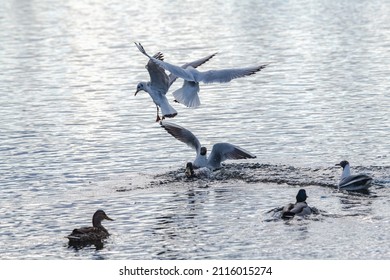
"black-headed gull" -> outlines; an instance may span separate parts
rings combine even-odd
[[[287,219],[291,218],[295,216],[304,216],[308,215],[312,213],[312,210],[308,205],[306,201],[307,197],[305,189],[301,189],[297,192],[299,193],[296,195],[296,202],[295,204],[291,203],[285,206],[282,211],[282,217],[283,219]]]
[[[177,112],[169,103],[166,97],[166,93],[172,84],[177,78],[174,74],[167,75],[164,69],[154,62],[154,60],[150,59],[146,66],[150,76],[150,82],[142,82],[138,83],[135,95],[142,90],[146,91],[151,97],[156,106],[157,110],[157,114],[156,121],[161,120],[159,113],[159,108],[161,109],[162,115],[162,120],[166,117],[172,118],[176,116]],[[193,67],[195,68],[201,65],[211,59],[215,54],[213,54],[202,58],[185,64],[181,67]],[[157,61],[162,61],[164,58],[162,53],[159,52],[152,57]],[[140,48],[140,46],[136,44],[137,47]]]
[[[364,190],[368,189],[371,185],[373,179],[369,176],[364,174],[352,175],[351,175],[349,162],[345,160],[344,160],[339,163],[335,165],[337,166],[341,166],[343,169],[341,177],[339,184],[339,190],[355,191]]]
[[[249,152],[239,147],[229,143],[220,143],[214,144],[209,157],[207,157],[207,149],[201,146],[201,144],[197,137],[190,131],[176,124],[164,121],[160,123],[163,128],[170,134],[178,140],[186,144],[192,148],[196,151],[196,157],[193,163],[191,164],[193,168],[199,168],[206,167],[212,170],[220,168],[222,162],[228,159],[241,159],[256,158],[256,156]],[[189,168],[188,163],[186,168]],[[191,171],[187,170],[189,172]]]
[[[215,70],[211,70],[202,72],[197,70],[189,64],[187,67],[181,67],[171,64],[150,56],[144,49],[140,43],[136,43],[139,50],[157,64],[177,77],[184,79],[184,83],[182,87],[174,92],[173,95],[178,102],[190,107],[196,107],[200,105],[200,102],[198,94],[199,90],[199,82],[208,83],[227,83],[234,79],[251,75],[265,68],[269,64],[264,64],[257,66],[250,67]]]

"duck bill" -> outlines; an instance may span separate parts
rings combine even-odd
[[[340,163],[336,163],[338,164],[335,164],[335,166],[339,166],[340,168],[341,164]]]
[[[136,94],[141,90],[137,89],[134,95],[134,96],[138,95]]]
[[[105,218],[107,220],[114,221],[114,219],[112,219],[106,215]]]

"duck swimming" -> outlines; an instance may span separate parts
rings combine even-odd
[[[69,244],[92,243],[97,242],[101,242],[101,240],[107,238],[109,235],[108,231],[103,226],[101,223],[104,220],[108,220],[113,221],[113,219],[109,218],[103,210],[97,210],[94,214],[92,220],[93,227],[85,227],[74,229],[70,235],[66,236],[69,240]]]
[[[307,197],[308,197],[306,193],[305,189],[300,189],[297,194],[296,197],[296,204],[290,203],[283,208],[282,213],[282,218],[285,219],[289,219],[295,216],[305,216],[310,214],[313,212],[311,208],[308,205],[306,201]]]
[[[348,161],[344,160],[339,163],[335,166],[340,166],[344,169],[343,170],[340,181],[338,186],[340,190],[355,191],[367,190],[371,185],[371,183],[373,179],[369,176],[364,174],[352,175],[350,173],[350,165]]]

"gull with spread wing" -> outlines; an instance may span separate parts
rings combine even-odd
[[[196,107],[200,105],[200,102],[198,94],[200,89],[199,86],[199,82],[208,83],[227,83],[234,79],[252,75],[265,68],[269,64],[263,64],[258,66],[238,68],[204,71],[202,72],[197,70],[192,65],[188,65],[185,67],[180,67],[163,61],[148,54],[140,43],[135,43],[140,51],[141,52],[148,57],[155,63],[177,77],[184,79],[184,83],[182,87],[174,92],[173,95],[178,102],[190,107]]]
[[[240,147],[234,145],[229,143],[220,143],[214,144],[209,157],[207,157],[207,149],[203,147],[197,137],[190,131],[176,124],[169,122],[163,121],[165,122],[160,122],[161,126],[170,134],[178,140],[186,144],[192,148],[196,151],[196,157],[193,163],[187,163],[187,168],[186,172],[192,172],[188,169],[206,167],[212,170],[220,168],[222,162],[228,159],[241,159],[256,158],[256,156]]]
[[[150,82],[142,82],[138,83],[135,95],[142,90],[148,92],[156,106],[157,110],[157,116],[156,121],[161,120],[159,113],[159,108],[161,109],[162,115],[162,120],[166,117],[172,118],[177,115],[177,111],[169,104],[166,94],[170,87],[177,78],[177,76],[171,73],[169,76],[165,73],[165,71],[162,67],[155,63],[155,61],[163,61],[164,58],[162,53],[158,52],[147,63],[146,68],[148,70],[150,78]],[[216,53],[205,57],[185,64],[181,67],[185,68],[190,67],[196,68],[211,59]],[[136,44],[139,50],[142,46]]]

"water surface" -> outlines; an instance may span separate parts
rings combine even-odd
[[[97,3],[89,1],[19,1],[5,0],[0,11],[0,121],[1,245],[1,259],[247,259],[389,259],[389,143],[390,7],[385,1],[204,1],[133,1],[129,3],[113,0]],[[162,50],[167,61],[179,64],[217,52],[219,53],[201,69],[213,69],[270,63],[268,67],[256,75],[219,85],[201,85],[201,107],[193,109],[172,103],[180,114],[171,121],[191,129],[208,148],[215,142],[230,142],[239,145],[258,156],[255,160],[229,163],[210,177],[187,181],[182,174],[183,165],[195,156],[192,150],[169,135],[155,123],[155,106],[146,93],[134,94],[138,81],[150,79],[144,67],[148,60],[133,45],[133,41],[140,41],[151,54]],[[88,225],[95,209],[103,208],[116,221],[104,223],[112,235],[101,250],[91,247],[78,250],[68,247],[64,238],[74,227]],[[333,165],[345,158],[351,162],[353,172],[367,173],[375,178],[370,194],[351,194],[338,192],[336,187],[341,171]],[[271,210],[294,200],[297,190],[306,187],[310,204],[321,210],[320,216],[286,222],[274,219]],[[180,80],[172,88],[180,87]]]

